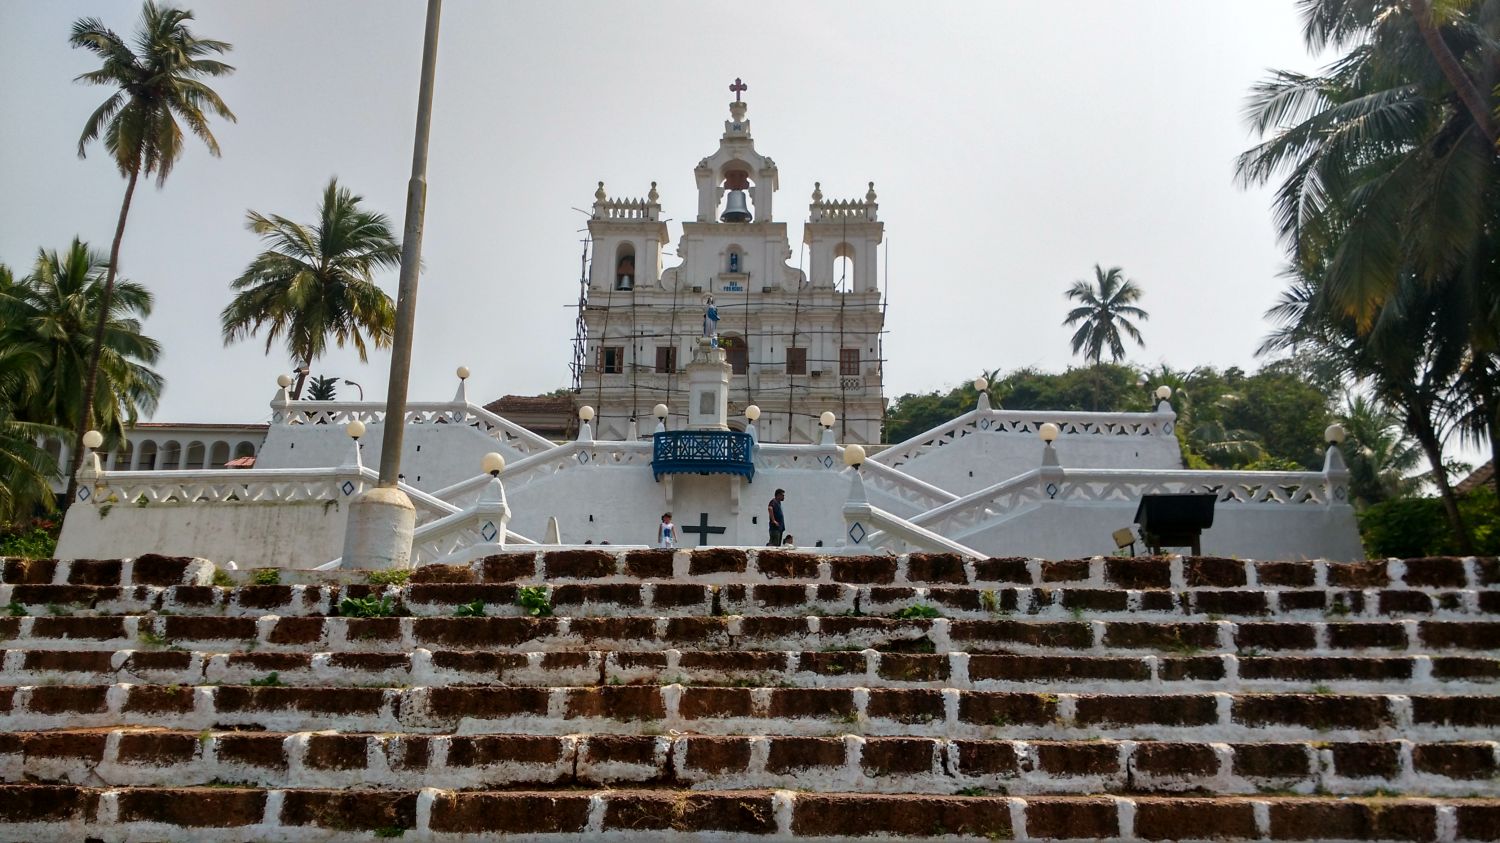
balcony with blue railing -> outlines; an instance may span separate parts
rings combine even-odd
[[[653,435],[652,471],[656,480],[667,474],[727,474],[743,476],[753,482],[755,440],[750,434],[732,431],[659,431]]]

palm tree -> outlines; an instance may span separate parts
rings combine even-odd
[[[1355,504],[1362,507],[1415,493],[1421,484],[1421,478],[1415,476],[1422,460],[1422,453],[1404,432],[1399,415],[1378,400],[1362,394],[1346,395],[1345,406],[1338,419],[1349,434],[1343,449],[1350,472],[1350,494]]]
[[[233,67],[209,57],[230,51],[229,43],[195,37],[185,24],[194,18],[190,11],[160,6],[147,0],[135,39],[135,50],[96,17],[81,18],[74,23],[69,43],[93,53],[103,61],[99,69],[79,75],[75,80],[116,89],[89,117],[79,138],[78,155],[84,158],[88,144],[99,137],[127,183],[110,252],[102,302],[93,332],[95,354],[85,369],[83,395],[95,395],[106,319],[110,312],[125,225],[139,175],[155,175],[160,189],[184,151],[182,122],[217,157],[221,152],[207,122],[211,113],[232,122],[236,118],[217,94],[202,81],[203,77],[219,77],[233,72]],[[74,498],[76,465],[82,458],[82,434],[92,426],[93,405],[83,401],[77,418],[74,465],[70,467],[66,505]]]
[[[109,442],[119,442],[126,427],[143,414],[153,413],[165,381],[150,367],[160,356],[160,345],[142,333],[142,319],[150,314],[153,302],[150,292],[140,284],[120,279],[108,301],[102,345],[96,345],[92,331],[105,307],[105,258],[76,238],[65,252],[40,250],[31,274],[0,292],[0,312],[5,316],[0,345],[32,356],[33,382],[8,389],[0,382],[0,394],[16,396],[12,407],[18,420],[63,427],[88,404],[99,426]],[[84,399],[85,371],[92,361],[99,367],[91,402]]]
[[[400,249],[385,215],[360,209],[361,197],[338,185],[336,177],[326,186],[315,223],[308,227],[278,215],[266,216],[252,210],[248,214],[248,226],[267,246],[231,285],[238,292],[220,314],[225,345],[247,338],[266,326],[266,352],[281,338],[299,371],[292,398],[298,398],[312,363],[327,351],[329,338],[340,348],[352,343],[363,362],[367,360],[367,340],[377,348],[389,347],[394,332],[395,312],[392,299],[372,281],[373,270],[399,267]]]
[[[1105,270],[1096,263],[1094,283],[1081,280],[1075,281],[1065,297],[1080,304],[1069,312],[1062,325],[1069,326],[1081,323],[1071,339],[1072,353],[1080,354],[1096,365],[1100,363],[1104,350],[1107,346],[1113,361],[1118,363],[1125,355],[1122,332],[1144,348],[1144,341],[1138,329],[1130,320],[1134,318],[1143,321],[1149,319],[1149,314],[1133,303],[1140,301],[1143,291],[1135,282],[1124,278],[1120,266]]]

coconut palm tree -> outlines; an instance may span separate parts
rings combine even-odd
[[[127,280],[118,280],[108,302],[102,345],[95,345],[93,330],[105,305],[106,259],[76,237],[66,252],[40,250],[31,273],[0,293],[0,311],[5,317],[0,333],[0,345],[32,355],[34,382],[9,389],[0,382],[0,394],[18,395],[12,407],[18,420],[62,427],[77,416],[85,403],[93,407],[92,415],[109,442],[119,442],[125,428],[143,414],[153,413],[165,381],[151,366],[160,358],[160,344],[142,333],[142,319],[150,314],[154,300],[146,287]],[[96,360],[99,371],[91,401],[84,401],[85,371]]]
[[[1121,332],[1144,348],[1144,340],[1131,318],[1146,321],[1150,315],[1136,304],[1144,292],[1135,282],[1124,278],[1121,267],[1112,267],[1107,270],[1095,264],[1095,282],[1075,281],[1065,297],[1080,304],[1071,310],[1063,322],[1065,326],[1080,325],[1071,340],[1072,351],[1097,365],[1101,362],[1102,354],[1107,346],[1114,362],[1119,362],[1126,354]]]
[[[78,154],[84,158],[88,144],[102,136],[104,146],[127,182],[110,252],[102,302],[93,331],[95,351],[107,347],[102,340],[118,273],[121,244],[138,177],[155,175],[159,189],[183,153],[184,125],[217,157],[221,151],[208,123],[211,114],[233,122],[236,117],[218,95],[202,81],[204,77],[219,77],[233,72],[234,68],[213,58],[232,49],[226,42],[196,37],[187,27],[193,12],[158,5],[154,0],[146,0],[133,48],[95,17],[81,18],[74,23],[69,43],[95,54],[102,62],[98,69],[80,75],[75,80],[116,89],[88,118],[79,139]],[[77,464],[82,458],[82,435],[92,424],[93,405],[84,401],[77,418],[74,465],[70,467],[66,502],[72,502]],[[98,355],[87,363],[83,394],[94,394],[100,367]]]
[[[339,349],[351,343],[365,362],[369,344],[381,349],[391,345],[396,314],[392,298],[374,283],[373,271],[399,267],[400,249],[386,215],[361,209],[361,197],[338,185],[336,177],[326,185],[316,220],[310,227],[281,216],[249,211],[247,225],[267,246],[230,285],[237,293],[220,314],[225,345],[250,337],[266,327],[266,353],[281,339],[299,370],[292,397],[298,398],[312,363],[326,352],[330,338]]]
[[[1362,507],[1416,493],[1421,484],[1421,478],[1416,475],[1422,461],[1422,452],[1404,432],[1399,415],[1376,399],[1362,394],[1346,395],[1344,410],[1338,416],[1348,435],[1343,449],[1350,472],[1350,493],[1354,503]]]

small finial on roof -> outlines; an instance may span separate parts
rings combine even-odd
[[[874,183],[872,180],[869,184],[869,189],[865,197],[867,202],[875,203],[877,196],[874,187]]]
[[[815,182],[815,188],[812,194],[812,198],[814,202],[821,202],[823,198],[823,194],[821,190],[821,182]]]
[[[657,182],[653,181],[651,184],[651,188],[648,195],[648,200],[653,203],[657,202],[659,199],[659,194],[657,188]]]
[[[598,182],[598,187],[594,195],[595,195],[596,201],[602,202],[606,200],[607,195],[604,189],[604,181]]]

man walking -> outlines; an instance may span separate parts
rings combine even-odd
[[[782,504],[785,499],[784,489],[777,488],[773,497],[768,504],[768,514],[769,536],[768,547],[781,547],[786,529]]]

